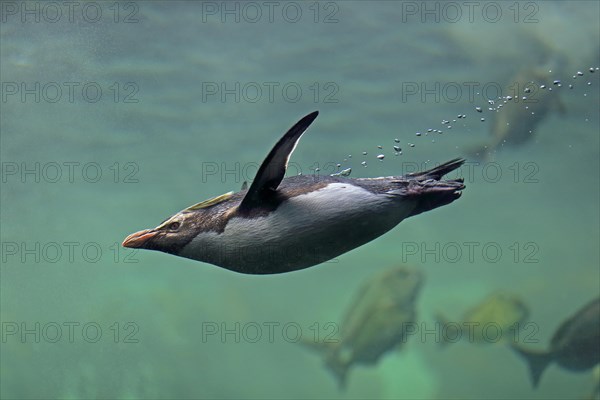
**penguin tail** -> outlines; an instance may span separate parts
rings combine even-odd
[[[523,348],[515,344],[509,346],[527,362],[529,368],[531,381],[534,388],[538,387],[542,374],[549,364],[553,361],[553,357],[552,353],[539,351],[536,351]]]
[[[451,203],[461,196],[461,192],[465,187],[463,178],[443,180],[443,176],[459,168],[466,161],[461,158],[456,158],[431,169],[421,172],[410,174],[406,176],[410,180],[406,188],[401,191],[401,194],[412,197],[416,200],[416,206],[409,216],[414,216],[419,214]]]

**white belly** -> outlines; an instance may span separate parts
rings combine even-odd
[[[408,216],[415,206],[414,202],[395,196],[377,195],[357,186],[341,183],[332,183],[320,190],[290,198],[267,216],[249,219],[237,217],[230,219],[223,233],[208,232],[200,234],[187,245],[179,255],[185,257],[207,262],[232,270],[249,273],[279,273],[308,267],[331,259],[370,241],[388,231]]]

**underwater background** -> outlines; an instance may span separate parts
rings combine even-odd
[[[359,287],[375,273],[403,264],[423,270],[425,281],[416,302],[418,322],[433,332],[438,311],[455,319],[497,289],[516,294],[530,309],[527,347],[545,349],[559,323],[600,293],[599,124],[600,2],[594,1],[474,2],[472,8],[453,2],[178,2],[138,1],[130,2],[86,2],[72,9],[59,2],[2,2],[0,35],[1,233],[0,318],[2,323],[0,396],[7,399],[60,398],[264,398],[583,399],[597,382],[592,371],[576,374],[550,365],[538,389],[532,389],[526,364],[503,344],[458,343],[441,350],[435,333],[416,332],[398,351],[390,351],[375,365],[352,368],[345,391],[341,391],[320,357],[297,344],[298,337],[328,336],[341,321]],[[407,220],[382,237],[326,263],[297,272],[268,276],[248,276],[167,254],[121,248],[122,239],[131,232],[154,226],[190,204],[233,190],[252,179],[260,162],[278,139],[297,119],[316,109],[321,113],[293,153],[288,174],[328,174],[351,166],[353,177],[401,176],[468,153],[466,149],[489,140],[492,100],[522,68],[547,67],[565,112],[552,111],[538,123],[531,141],[499,150],[488,164],[467,158],[464,195],[452,204]],[[391,149],[397,137],[403,150],[399,156]]]

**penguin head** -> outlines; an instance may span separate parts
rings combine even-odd
[[[198,203],[183,210],[168,218],[155,228],[136,232],[126,237],[122,244],[125,247],[155,250],[176,255],[200,233],[206,231],[221,232],[235,208],[231,206],[232,191],[211,199]]]
[[[166,220],[155,228],[142,230],[134,233],[126,237],[122,244],[124,247],[154,250],[173,254],[177,254],[196,234],[197,230],[194,215],[193,213],[188,213],[180,212]]]

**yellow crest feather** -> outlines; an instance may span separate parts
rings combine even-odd
[[[191,211],[210,207],[214,205],[218,204],[231,198],[234,192],[229,192],[215,197],[198,203],[191,206],[186,209],[187,210]]]

